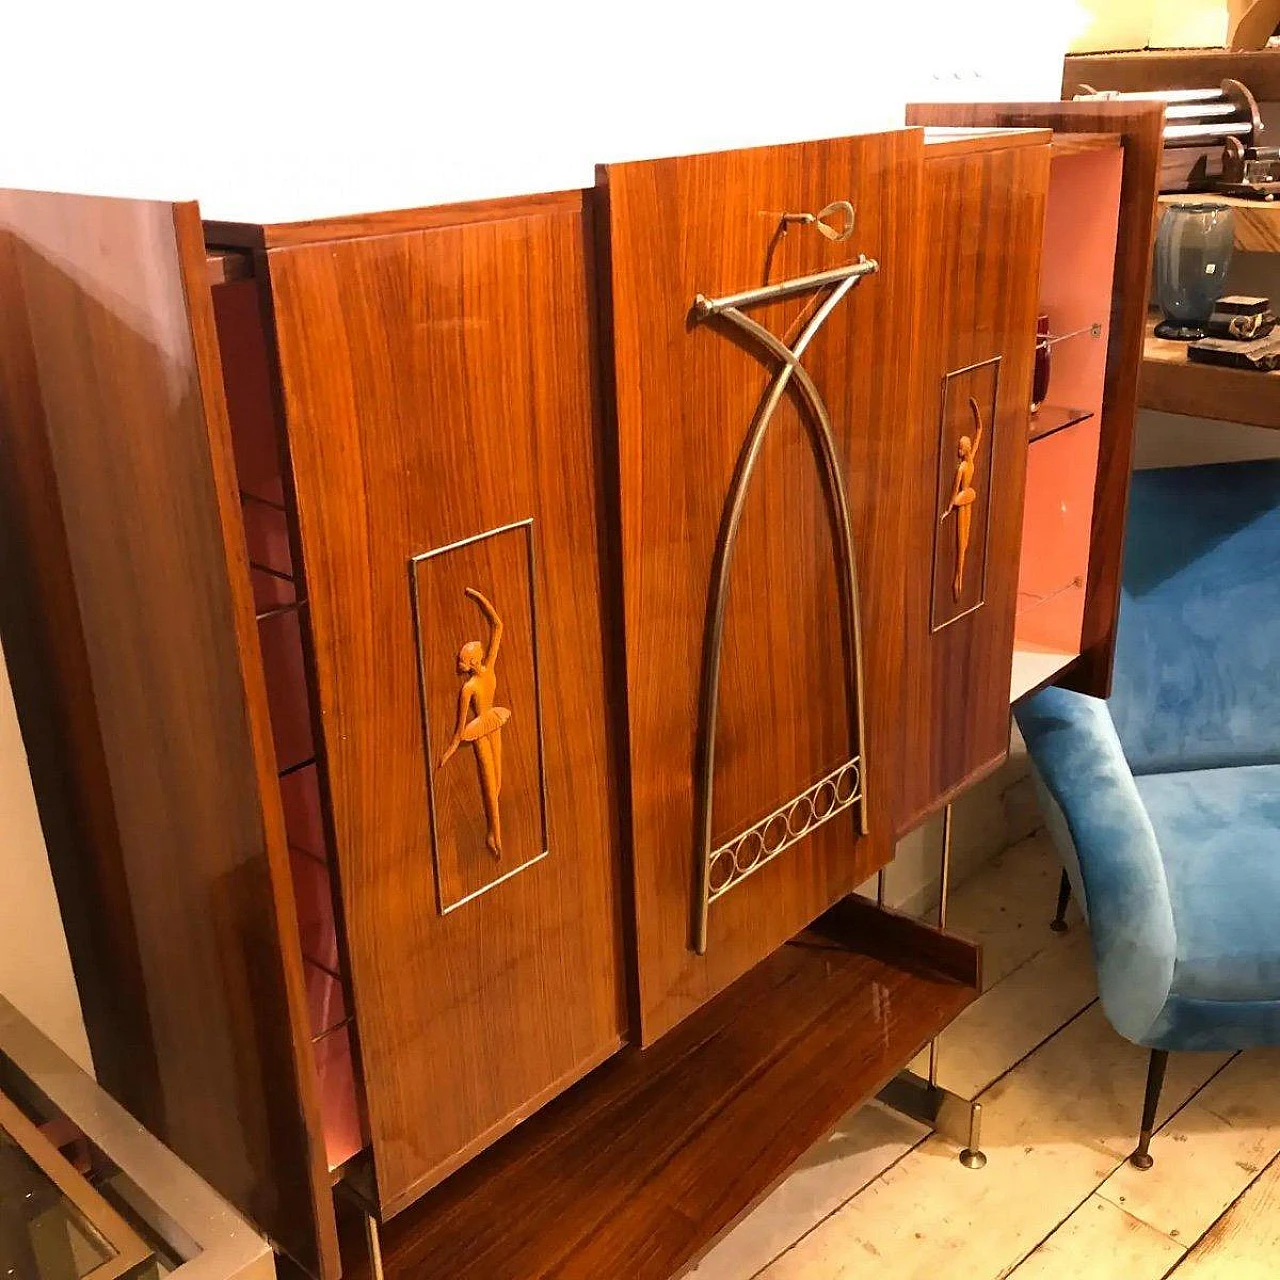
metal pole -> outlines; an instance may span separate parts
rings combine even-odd
[[[953,809],[951,804],[947,804],[943,813],[943,824],[939,896],[936,921],[939,929],[945,929],[947,921],[953,820]],[[939,1055],[939,1038],[935,1036],[929,1043],[928,1072],[927,1076],[930,1087],[936,1087]]]

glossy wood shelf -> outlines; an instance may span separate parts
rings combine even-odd
[[[1269,373],[1193,363],[1187,359],[1185,343],[1157,338],[1153,333],[1157,318],[1154,314],[1148,317],[1138,401],[1143,408],[1216,420],[1237,422],[1280,430],[1280,372]]]
[[[1091,419],[1094,415],[1092,411],[1080,408],[1054,405],[1046,403],[1030,419],[1029,441],[1034,442],[1079,423]]]
[[[846,899],[794,942],[784,946],[648,1050],[626,1049],[382,1229],[382,1254],[387,1276],[447,1276],[454,1280],[544,1276],[666,1280],[707,1247],[852,1108],[867,1100],[975,997],[979,983],[976,948],[858,899]],[[358,1278],[370,1275],[360,1250],[352,1248],[345,1275]],[[856,937],[869,954],[853,950],[845,940]]]

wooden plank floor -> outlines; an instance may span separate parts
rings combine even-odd
[[[1009,850],[954,892],[950,927],[985,944],[987,990],[945,1033],[940,1058],[940,1082],[985,1102],[985,1171],[962,1169],[953,1146],[877,1104],[849,1114],[833,1134],[810,1150],[787,1179],[688,1273],[688,1280],[934,1280],[943,1274],[974,1280],[1112,1280],[1260,1280],[1280,1275],[1280,1050],[1257,1050],[1238,1055],[1172,1055],[1153,1150],[1155,1169],[1139,1174],[1124,1161],[1136,1134],[1147,1054],[1112,1032],[1098,1005],[1086,928],[1073,908],[1068,934],[1048,931],[1059,871],[1046,836],[1039,834]]]

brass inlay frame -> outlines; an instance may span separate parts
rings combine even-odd
[[[705,629],[695,771],[697,840],[697,883],[692,948],[700,955],[707,951],[709,904],[747,876],[737,873],[715,891],[711,888],[713,863],[759,827],[759,822],[713,851],[712,844],[716,731],[724,624],[733,557],[746,498],[772,418],[788,386],[794,382],[809,413],[808,418],[822,461],[823,477],[836,513],[836,549],[847,692],[852,739],[850,758],[834,772],[857,769],[858,785],[846,804],[833,806],[768,856],[751,864],[751,872],[858,800],[860,831],[867,834],[865,763],[862,758],[865,733],[861,627],[856,558],[849,502],[829,413],[812,377],[800,362],[807,346],[841,300],[865,277],[880,270],[877,262],[860,255],[855,263],[718,298],[697,294],[693,309],[696,320],[720,319],[759,346],[778,365],[744,440],[722,511],[713,559]],[[830,290],[790,346],[743,311],[750,307],[824,290]],[[835,775],[827,775],[762,820],[766,825],[793,808]]]
[[[471,902],[547,857],[549,852],[544,740],[538,626],[536,559],[533,536],[533,519],[528,517],[411,557],[409,561],[410,596],[413,615],[420,701],[420,716],[423,739],[433,869],[439,914],[444,916]],[[426,658],[421,615],[417,571],[419,564],[472,544],[516,530],[525,531],[529,595],[539,789],[539,810],[542,851],[456,901],[446,903],[441,876],[434,782],[433,753],[427,704]]]
[[[1000,379],[1003,355],[999,355],[947,372],[943,377],[943,394],[939,420],[937,457],[938,473],[935,489],[934,512],[935,516],[930,573],[930,636],[935,634],[975,612],[985,605],[988,585],[989,547],[990,528],[995,495],[989,482],[987,488],[987,506],[982,545],[982,584],[978,599],[972,606],[938,623],[936,606],[938,560],[944,522],[938,511],[937,493],[941,491],[946,459],[949,455],[945,438],[948,401],[951,380],[989,366],[994,366],[995,375],[991,403],[991,419],[987,429],[988,481],[994,478]]]

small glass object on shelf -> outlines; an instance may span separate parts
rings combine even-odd
[[[1050,330],[1050,319],[1047,313],[1037,316],[1032,389],[1030,412],[1034,418],[1044,406],[1049,390],[1052,362],[1052,347],[1058,343],[1086,335],[1096,339],[1102,336],[1104,326],[1098,321],[1061,334],[1052,334]],[[1076,416],[1072,418],[1073,422],[1092,415],[1072,410],[1058,410],[1055,417],[1060,419],[1063,413]],[[1048,432],[1037,432],[1037,425],[1034,421],[1031,425],[1032,438]],[[1058,429],[1064,424],[1059,420],[1052,429]]]
[[[1155,260],[1156,295],[1164,317],[1154,330],[1157,337],[1187,342],[1204,338],[1218,298],[1224,293],[1234,242],[1234,211],[1227,205],[1211,201],[1201,202],[1188,201],[1168,204],[1161,219],[1156,237]]]

